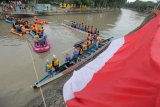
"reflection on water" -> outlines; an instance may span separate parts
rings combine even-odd
[[[46,32],[51,44],[51,50],[45,53],[38,54],[32,51],[31,45],[28,46],[27,34],[24,39],[20,39],[14,35],[9,33],[11,25],[4,22],[0,21],[1,26],[0,31],[0,68],[1,68],[0,73],[0,86],[1,84],[0,91],[0,107],[17,107],[25,105],[26,103],[40,94],[38,90],[36,91],[29,87],[36,81],[36,80],[30,54],[29,53],[29,49],[31,49],[33,55],[36,68],[39,78],[43,77],[46,73],[44,70],[45,63],[47,58],[51,59],[52,54],[56,54],[60,58],[60,62],[63,63],[64,61],[64,53],[73,49],[73,44],[80,40],[85,38],[85,35],[84,35],[61,26],[63,20],[82,22],[88,25],[92,25],[97,27],[100,31],[101,35],[106,38],[112,36],[118,38],[125,35],[129,32],[136,28],[141,23],[145,16],[146,15],[129,10],[122,9],[121,11],[108,12],[104,13],[96,14],[87,14],[65,15],[60,15],[41,17],[39,18],[46,20],[50,22],[50,24],[44,26],[45,32]],[[28,20],[33,22],[33,18],[28,18]]]

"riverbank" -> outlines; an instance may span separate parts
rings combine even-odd
[[[61,15],[65,15],[80,14],[87,14],[98,13],[111,12],[116,10],[114,9],[105,8],[101,8],[97,9],[99,8],[94,8],[80,9],[65,9],[57,8],[56,10],[52,11],[45,11],[36,13],[34,12],[4,12],[1,14],[7,14],[11,16],[20,17],[31,17],[36,15],[37,16],[46,16]]]
[[[44,91],[42,86],[42,88],[44,96],[44,98],[46,102],[46,106],[49,107],[65,107],[65,104],[63,98],[63,86],[66,81],[71,77],[72,73],[68,74],[63,77],[58,79],[53,82],[49,83],[51,84],[44,88],[46,89]],[[28,104],[27,104],[23,107],[44,107],[44,104],[41,96],[36,97],[38,98],[32,99],[31,100]],[[39,90],[38,88],[37,90]]]

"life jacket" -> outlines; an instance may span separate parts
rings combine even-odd
[[[47,63],[47,68],[48,70],[52,70],[52,63],[48,64]]]
[[[79,53],[81,56],[83,53],[83,48],[80,48]]]
[[[88,48],[91,44],[91,41],[89,39],[87,42],[87,43]]]
[[[52,65],[55,66],[59,66],[59,59],[57,57],[53,62],[52,60]]]
[[[87,50],[87,45],[85,44],[82,45],[83,49],[83,50]]]
[[[35,25],[35,29],[38,30],[38,24],[33,24]]]
[[[37,43],[39,39],[39,35],[35,35],[34,38]]]

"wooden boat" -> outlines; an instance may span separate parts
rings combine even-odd
[[[98,49],[97,47],[96,49],[96,45],[94,44],[95,45],[91,45],[91,47],[82,55],[78,57],[78,62],[76,63],[73,58],[72,60],[71,60],[69,64],[65,64],[65,63],[62,65],[60,67],[59,73],[55,75],[55,71],[53,71],[53,75],[55,76],[51,77],[49,76],[51,75],[47,75],[38,81],[34,84],[32,86],[33,88],[37,88],[42,86],[52,81],[65,75],[66,74],[67,74],[73,71],[74,70],[75,70],[79,67],[80,67],[85,63],[91,59],[96,56],[108,47],[112,40],[111,38],[107,39],[106,39],[101,42]]]
[[[87,35],[91,33],[86,32],[76,28],[70,26],[70,25],[62,23],[63,26],[70,29],[81,33]]]

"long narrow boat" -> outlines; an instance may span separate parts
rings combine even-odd
[[[51,47],[49,42],[47,38],[46,40],[47,42],[48,43],[43,46],[38,45],[40,46],[35,46],[34,35],[35,35],[33,31],[30,31],[30,39],[32,46],[33,50],[38,53],[42,53],[48,51],[50,48]],[[45,35],[46,35],[46,34],[45,33]]]
[[[34,84],[32,86],[33,88],[37,88],[42,86],[52,81],[65,75],[66,74],[67,74],[73,71],[74,70],[75,70],[83,65],[88,61],[99,54],[100,53],[108,47],[112,40],[112,38],[108,38],[110,39],[106,39],[101,42],[99,46],[99,49],[98,47],[97,49],[95,45],[93,45],[87,50],[88,51],[84,53],[86,54],[84,54],[80,56],[79,55],[78,61],[76,64],[73,59],[70,61],[69,65],[68,65],[64,63],[64,64],[60,66],[60,69],[58,74],[53,76],[54,77],[50,77],[50,75],[47,75],[38,81]],[[55,72],[56,71],[53,71],[53,75]]]
[[[63,26],[70,29],[81,33],[87,35],[91,33],[88,33],[79,29],[74,28],[67,24],[62,23]]]

